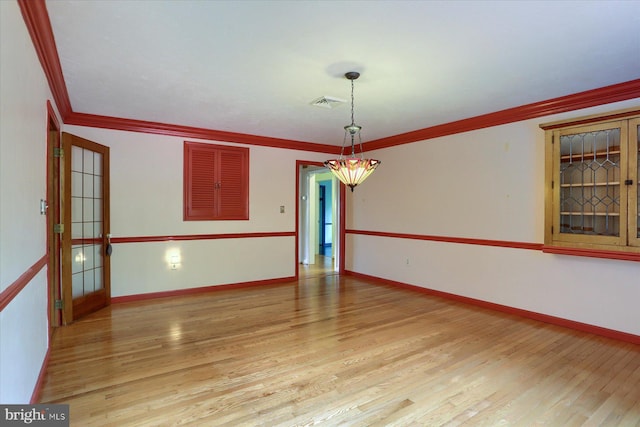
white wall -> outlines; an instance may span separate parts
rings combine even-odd
[[[46,197],[46,163],[47,117],[46,100],[52,98],[44,75],[26,28],[17,3],[13,1],[0,1],[0,256],[0,292],[4,290],[46,254],[46,217],[39,214],[39,200]],[[47,298],[46,268],[43,268],[30,282],[0,313],[0,403],[29,403],[48,347]]]
[[[184,138],[74,126],[64,126],[65,131],[110,147],[111,175],[111,233],[113,238],[233,233],[276,232],[294,232],[297,219],[295,215],[296,189],[296,160],[321,161],[327,155],[266,147],[250,146],[250,219],[246,221],[183,221],[183,146]],[[114,244],[111,262],[113,297],[206,286],[291,277],[295,275],[295,238],[291,236],[251,238]],[[168,262],[168,253],[180,253],[181,266],[172,271]],[[280,214],[280,206],[285,206],[285,214]]]
[[[382,161],[382,165],[362,186],[358,186],[348,202],[347,229],[534,243],[544,243],[544,131],[539,128],[540,123],[640,105],[640,99],[629,101],[500,126],[379,150],[367,154]],[[640,263],[546,254],[539,251],[356,235],[348,235],[346,269],[356,272],[554,316],[629,333],[640,335],[640,310],[636,307],[640,297]]]

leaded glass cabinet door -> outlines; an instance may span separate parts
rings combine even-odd
[[[107,250],[109,242],[109,148],[93,142],[64,132],[62,138],[64,151],[63,204],[64,230],[62,240],[62,291],[64,304],[63,313],[64,323],[68,323],[109,304],[110,298],[110,260]]]
[[[638,182],[640,175],[640,118],[629,121],[629,178],[629,183],[628,187],[629,197],[629,245],[633,246],[640,247],[640,182]]]
[[[586,248],[591,244],[602,244],[616,246],[626,246],[627,220],[628,208],[626,200],[627,159],[625,155],[627,148],[627,128],[617,121],[602,124],[564,129],[555,132],[553,141],[555,162],[553,186],[554,198],[554,219],[553,234],[554,240],[584,244]]]

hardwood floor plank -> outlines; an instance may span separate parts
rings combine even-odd
[[[352,277],[332,275],[302,278],[299,282],[119,304],[109,307],[55,333],[40,401],[70,404],[71,426],[149,426],[168,425],[247,426],[335,425],[361,426],[456,425],[490,426],[571,425],[635,426],[640,419],[640,346],[622,342],[399,289],[374,284]]]

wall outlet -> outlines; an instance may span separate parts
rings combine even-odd
[[[285,206],[283,205],[281,206],[280,207],[280,212],[281,214],[285,213]]]

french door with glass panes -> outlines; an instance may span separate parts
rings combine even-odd
[[[108,305],[110,301],[110,282],[109,201],[109,148],[91,141],[63,132],[62,137],[63,150],[62,211],[64,228],[62,234],[62,275],[63,321],[66,324]]]

